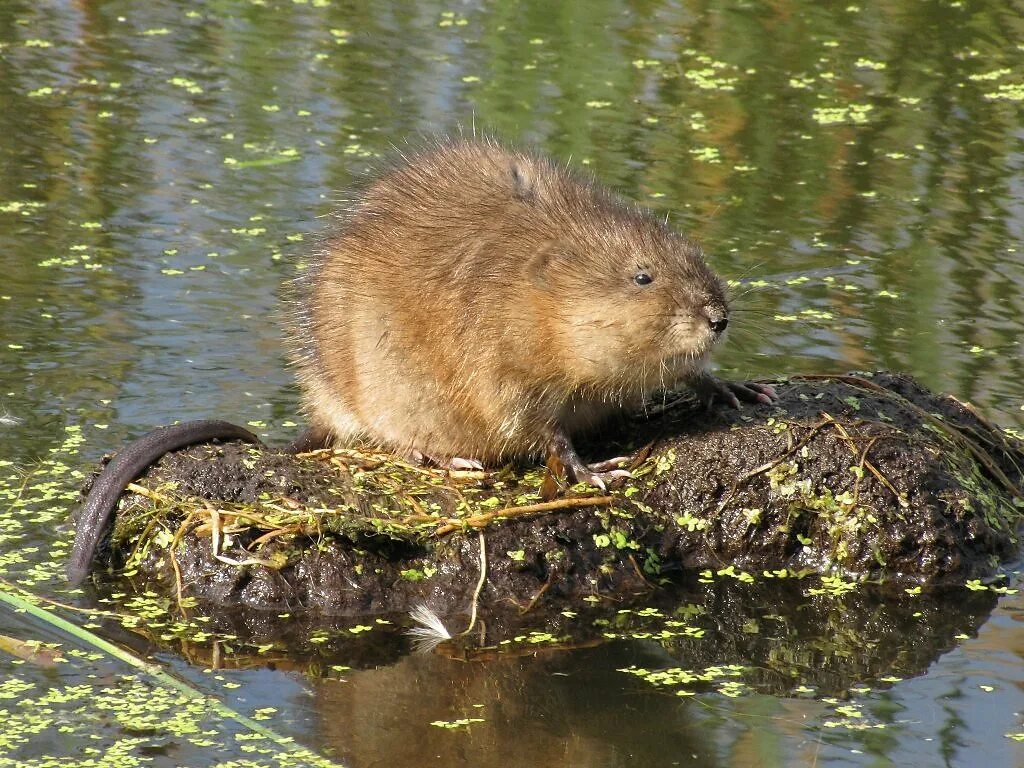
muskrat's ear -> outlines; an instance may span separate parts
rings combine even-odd
[[[535,285],[546,289],[550,284],[550,267],[560,257],[555,242],[549,241],[540,245],[533,254],[529,256],[526,266],[526,271],[529,278]]]
[[[512,183],[513,197],[526,202],[532,201],[535,195],[535,180],[532,175],[530,170],[524,165],[514,159],[510,162],[509,169],[509,175]]]

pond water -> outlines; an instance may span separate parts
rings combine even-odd
[[[787,1],[367,2],[344,0],[211,0],[193,3],[73,0],[4,0],[0,12],[0,573],[7,584],[72,605],[86,602],[61,584],[70,531],[64,521],[78,484],[99,457],[156,424],[211,415],[254,426],[271,442],[283,443],[298,431],[297,396],[282,352],[277,314],[282,283],[353,180],[394,145],[473,126],[579,164],[699,239],[719,273],[738,282],[736,328],[715,364],[728,377],[898,368],[972,403],[1017,435],[1024,430],[1024,14],[1018,4],[978,0]],[[757,602],[726,583],[701,598],[682,596],[624,615],[605,643],[518,644],[514,652],[469,660],[456,654],[407,655],[387,625],[370,623],[358,652],[331,634],[328,653],[248,647],[244,663],[228,659],[234,640],[192,615],[167,625],[129,595],[115,595],[121,621],[68,612],[73,620],[162,663],[177,679],[338,763],[351,766],[1024,765],[1024,604],[1011,569],[999,592],[958,589],[914,605],[868,594],[827,605],[801,625],[799,601]],[[317,761],[195,700],[31,618],[0,606],[0,636],[62,644],[66,661],[49,668],[0,652],[0,765],[308,765]],[[656,622],[695,613],[719,643],[658,642]],[[697,686],[644,676],[644,670],[698,669]],[[720,627],[743,617],[734,635]],[[745,632],[764,642],[735,642]]]

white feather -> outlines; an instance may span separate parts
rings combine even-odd
[[[412,638],[415,652],[420,653],[429,653],[441,643],[452,638],[439,616],[424,604],[418,604],[409,613],[410,617],[418,626],[411,627],[406,630],[406,634]]]

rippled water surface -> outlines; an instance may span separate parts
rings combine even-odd
[[[345,190],[381,153],[437,133],[480,128],[582,166],[699,239],[715,269],[736,282],[735,328],[716,365],[732,377],[896,368],[971,402],[1008,429],[1024,431],[1024,8],[1018,2],[657,2],[392,3],[333,0],[212,0],[192,3],[5,0],[0,6],[0,412],[0,576],[35,592],[74,604],[58,574],[69,536],[63,521],[76,486],[95,460],[148,428],[178,419],[213,416],[255,425],[273,443],[298,431],[297,400],[278,337],[281,285]],[[107,622],[99,633],[145,652],[163,640],[158,659],[181,679],[340,763],[354,766],[1021,765],[1024,734],[1023,600],[1011,591],[999,597],[945,596],[932,613],[869,599],[792,629],[799,655],[772,623],[779,612],[716,598],[722,616],[743,609],[768,641],[666,649],[636,615],[608,643],[474,659],[383,654],[379,662],[346,660],[344,646],[318,668],[275,648],[276,661],[221,671],[209,637],[180,638],[157,622],[142,633]],[[113,661],[81,656],[48,670],[0,653],[0,708],[13,726],[0,735],[0,765],[69,765],[93,759],[104,765],[302,765],[311,761],[212,712],[197,715],[202,735],[145,716],[167,689]],[[722,666],[695,690],[649,683],[636,670]],[[0,634],[77,646],[74,641],[3,607]],[[763,672],[784,670],[790,682],[755,674],[736,688],[726,665]],[[104,698],[152,702],[129,717]],[[665,617],[686,614],[684,601],[652,608]],[[54,477],[24,479],[41,462]]]

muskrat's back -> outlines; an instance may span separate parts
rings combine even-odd
[[[721,285],[692,243],[598,185],[534,155],[513,151],[491,142],[454,140],[407,159],[372,182],[345,215],[339,232],[325,240],[296,303],[300,320],[293,332],[305,408],[313,424],[342,442],[359,436],[400,451],[417,451],[435,458],[465,457],[483,461],[550,450],[554,436],[574,432],[657,388],[697,374],[725,325],[726,305]]]

